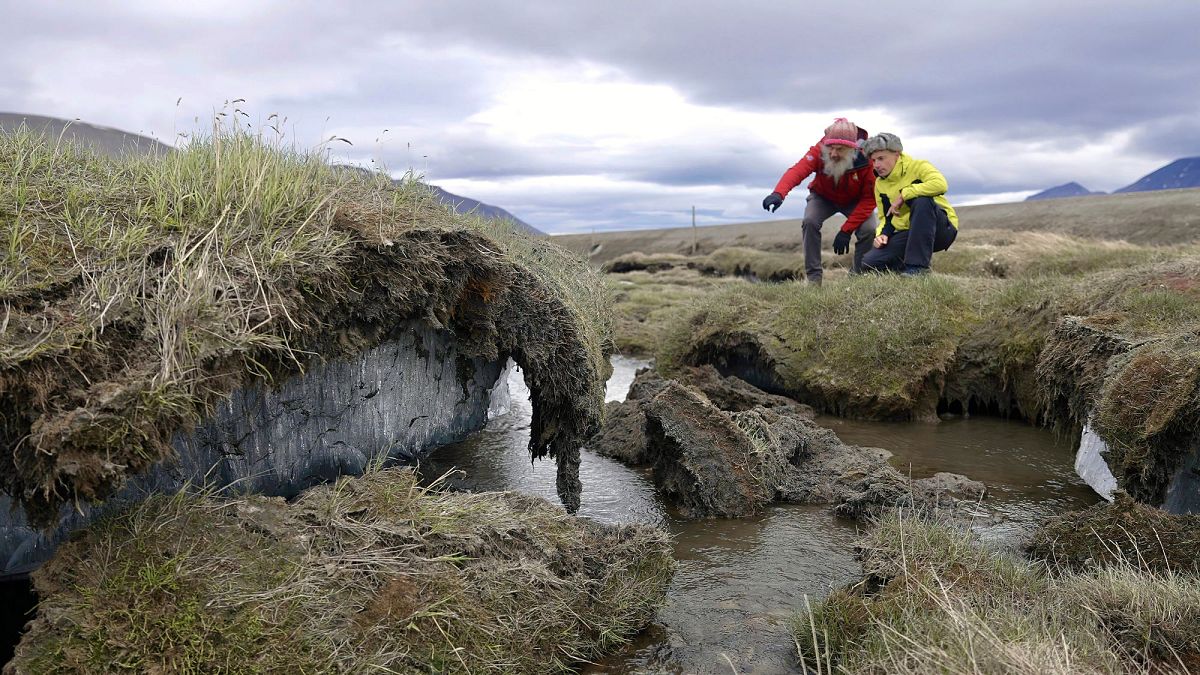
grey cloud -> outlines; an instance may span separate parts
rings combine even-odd
[[[1129,145],[1131,151],[1141,155],[1179,157],[1200,155],[1200,107],[1196,107],[1188,114],[1151,119],[1141,126],[1132,136]]]
[[[606,3],[567,3],[551,0],[514,3],[377,1],[348,6],[325,2],[242,3],[221,9],[152,3],[15,3],[0,30],[0,96],[20,112],[55,114],[170,137],[173,116],[204,119],[223,98],[245,97],[257,117],[276,111],[302,121],[309,140],[321,129],[350,130],[356,145],[346,154],[392,167],[427,165],[431,180],[591,175],[646,185],[658,194],[562,195],[561,205],[544,195],[509,193],[514,201],[492,200],[542,228],[540,218],[620,225],[683,212],[661,206],[684,187],[769,189],[795,158],[726,138],[679,140],[615,154],[580,145],[527,146],[474,133],[462,122],[486,105],[507,68],[535,64],[584,68],[595,63],[620,70],[633,81],[668,84],[695,102],[744,110],[835,113],[850,108],[883,108],[902,121],[907,136],[935,135],[1068,149],[1121,133],[1131,136],[1126,152],[1146,162],[1200,154],[1200,59],[1195,58],[1194,29],[1200,22],[1200,4],[1180,2],[963,2],[918,11],[913,6],[849,1],[829,4],[701,0],[681,5],[618,0]],[[1075,180],[1100,190],[1089,178],[1121,167],[1081,167],[1077,176],[1033,164],[1000,180],[988,166],[996,157],[976,157],[971,172],[946,162],[953,190],[960,194],[1019,191]],[[67,54],[115,55],[131,68],[124,82],[87,82],[87,90],[57,91],[37,71]],[[170,110],[179,95],[185,99],[180,113]],[[884,130],[867,118],[859,121],[873,131]]]
[[[879,106],[903,112],[922,133],[979,132],[1010,138],[1033,138],[1048,124],[1066,135],[1105,133],[1133,126],[1149,115],[1191,106],[1200,94],[1200,61],[1195,58],[1193,30],[1200,21],[1200,5],[1176,3],[1137,5],[1123,2],[1045,3],[1027,1],[1006,3],[965,2],[922,12],[910,6],[847,2],[823,8],[775,2],[691,3],[685,13],[674,7],[617,2],[583,8],[556,3],[523,3],[520,8],[491,4],[463,14],[460,3],[409,4],[405,12],[410,29],[509,53],[530,53],[547,58],[590,60],[616,65],[637,79],[671,83],[701,102],[752,109],[815,110]]]

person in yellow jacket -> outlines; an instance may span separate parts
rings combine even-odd
[[[920,275],[929,273],[933,253],[947,249],[956,239],[958,228],[958,217],[946,198],[947,184],[945,177],[928,161],[914,158],[904,153],[900,139],[892,133],[881,133],[864,141],[862,151],[870,160],[877,178],[873,189],[879,216],[874,248],[866,253],[861,264],[863,272],[897,271],[907,275]]]

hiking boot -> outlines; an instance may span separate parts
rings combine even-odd
[[[907,277],[912,277],[928,275],[931,272],[929,267],[910,265],[906,265],[904,270],[902,271],[901,275]]]
[[[819,287],[822,285],[822,277],[808,277],[806,281],[808,285],[811,285]]]

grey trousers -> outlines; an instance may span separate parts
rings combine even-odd
[[[821,229],[824,222],[837,212],[848,217],[857,204],[838,205],[820,196],[809,192],[802,227],[802,233],[806,276],[809,281],[818,282],[822,279],[823,271],[821,263]],[[874,213],[856,229],[851,275],[860,273],[863,256],[871,250],[877,227],[877,219]]]

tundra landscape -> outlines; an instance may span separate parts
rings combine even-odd
[[[0,46],[0,668],[4,674],[357,673],[777,675],[1161,675],[1200,672],[1200,61],[1194,55],[1200,3],[886,2],[599,3],[364,0],[352,4],[169,1],[150,3],[8,3]]]

